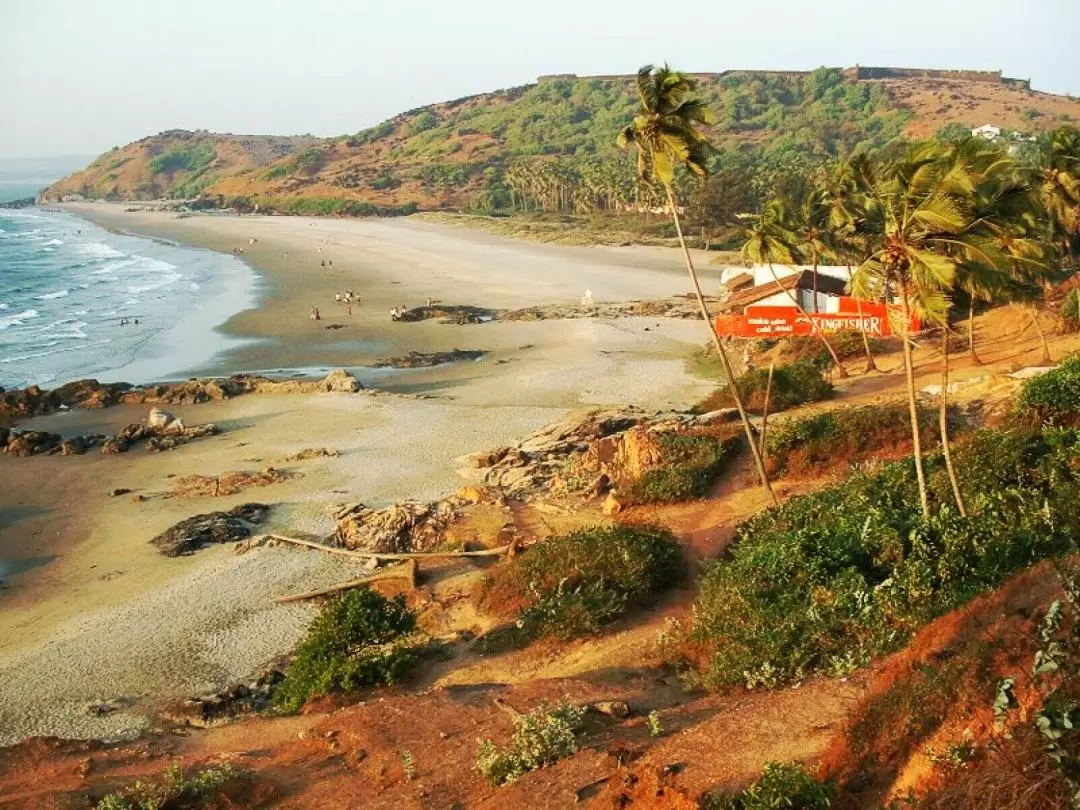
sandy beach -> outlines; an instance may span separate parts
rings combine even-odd
[[[520,437],[578,407],[609,404],[684,408],[713,387],[686,372],[685,359],[706,337],[700,321],[653,318],[596,319],[458,325],[390,322],[390,306],[423,304],[428,296],[448,303],[504,308],[576,301],[588,287],[597,300],[641,299],[681,294],[687,285],[677,253],[660,249],[562,248],[520,243],[471,231],[413,222],[125,213],[119,206],[87,205],[74,210],[105,226],[229,252],[243,245],[245,259],[263,276],[259,306],[227,321],[222,331],[250,340],[191,373],[336,367],[352,369],[366,386],[390,393],[256,395],[173,410],[189,424],[216,423],[224,432],[168,453],[0,458],[0,562],[6,587],[0,590],[0,746],[30,735],[113,738],[139,732],[165,703],[245,678],[294,645],[315,612],[309,605],[274,605],[274,597],[352,577],[355,564],[300,550],[260,549],[238,558],[222,546],[180,558],[163,558],[146,541],[184,517],[255,500],[274,505],[267,531],[326,533],[333,527],[326,507],[347,500],[382,506],[404,499],[431,500],[461,487],[458,457]],[[258,470],[273,465],[297,475],[282,483],[221,498],[163,498],[173,476]],[[146,407],[121,406],[40,417],[20,426],[63,433],[110,432],[146,417]],[[366,367],[374,358],[455,348],[486,350],[479,360],[427,369],[387,372]],[[355,288],[364,302],[351,318],[333,302],[334,291]],[[308,446],[334,448],[340,456],[288,463],[284,457]],[[99,717],[86,710],[91,703],[113,700],[124,708]],[[129,488],[145,500],[109,496],[114,488]],[[320,306],[324,320],[311,321],[309,307]]]

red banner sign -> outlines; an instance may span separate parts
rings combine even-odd
[[[742,315],[721,315],[716,317],[715,326],[719,337],[770,338],[813,335],[815,331],[812,320],[821,331],[828,333],[844,330],[863,331],[872,336],[884,336],[892,334],[889,321],[889,315],[885,305],[863,302],[861,315],[853,305],[854,299],[841,299],[841,312],[800,314],[794,307],[776,306],[747,307]],[[913,331],[918,331],[918,322],[913,318]]]

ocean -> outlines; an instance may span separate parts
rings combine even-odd
[[[82,378],[139,383],[184,377],[186,371],[204,367],[240,340],[219,334],[215,328],[234,314],[256,305],[258,281],[253,271],[234,256],[111,232],[70,214],[29,208],[16,210],[0,209],[0,386],[9,389],[34,384],[51,387]],[[12,194],[13,182],[2,187],[8,200],[35,194],[37,186],[27,193]]]

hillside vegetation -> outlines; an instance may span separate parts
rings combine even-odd
[[[255,137],[169,131],[105,153],[86,168],[53,185],[44,195],[50,200],[69,195],[119,200],[203,198],[204,204],[308,214],[394,213],[416,209],[459,209],[485,213],[511,209],[582,212],[652,205],[652,190],[638,187],[629,156],[618,154],[613,135],[633,117],[636,102],[630,78],[580,78],[550,77],[536,84],[432,105],[407,112],[356,134],[333,139]],[[1080,101],[1010,86],[951,79],[914,78],[855,81],[837,70],[821,68],[810,73],[733,72],[699,77],[699,94],[720,118],[710,133],[719,150],[713,165],[721,182],[738,172],[742,195],[761,200],[774,191],[777,179],[815,165],[825,157],[883,145],[899,136],[933,134],[950,125],[968,127],[991,122],[1007,128],[1033,132],[1080,119]]]

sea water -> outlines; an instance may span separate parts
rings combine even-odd
[[[0,387],[12,388],[35,384],[51,387],[82,378],[139,383],[176,378],[192,368],[204,368],[234,342],[218,333],[215,328],[234,314],[254,305],[257,294],[255,275],[243,262],[229,255],[107,231],[73,215],[34,208],[0,211]]]

